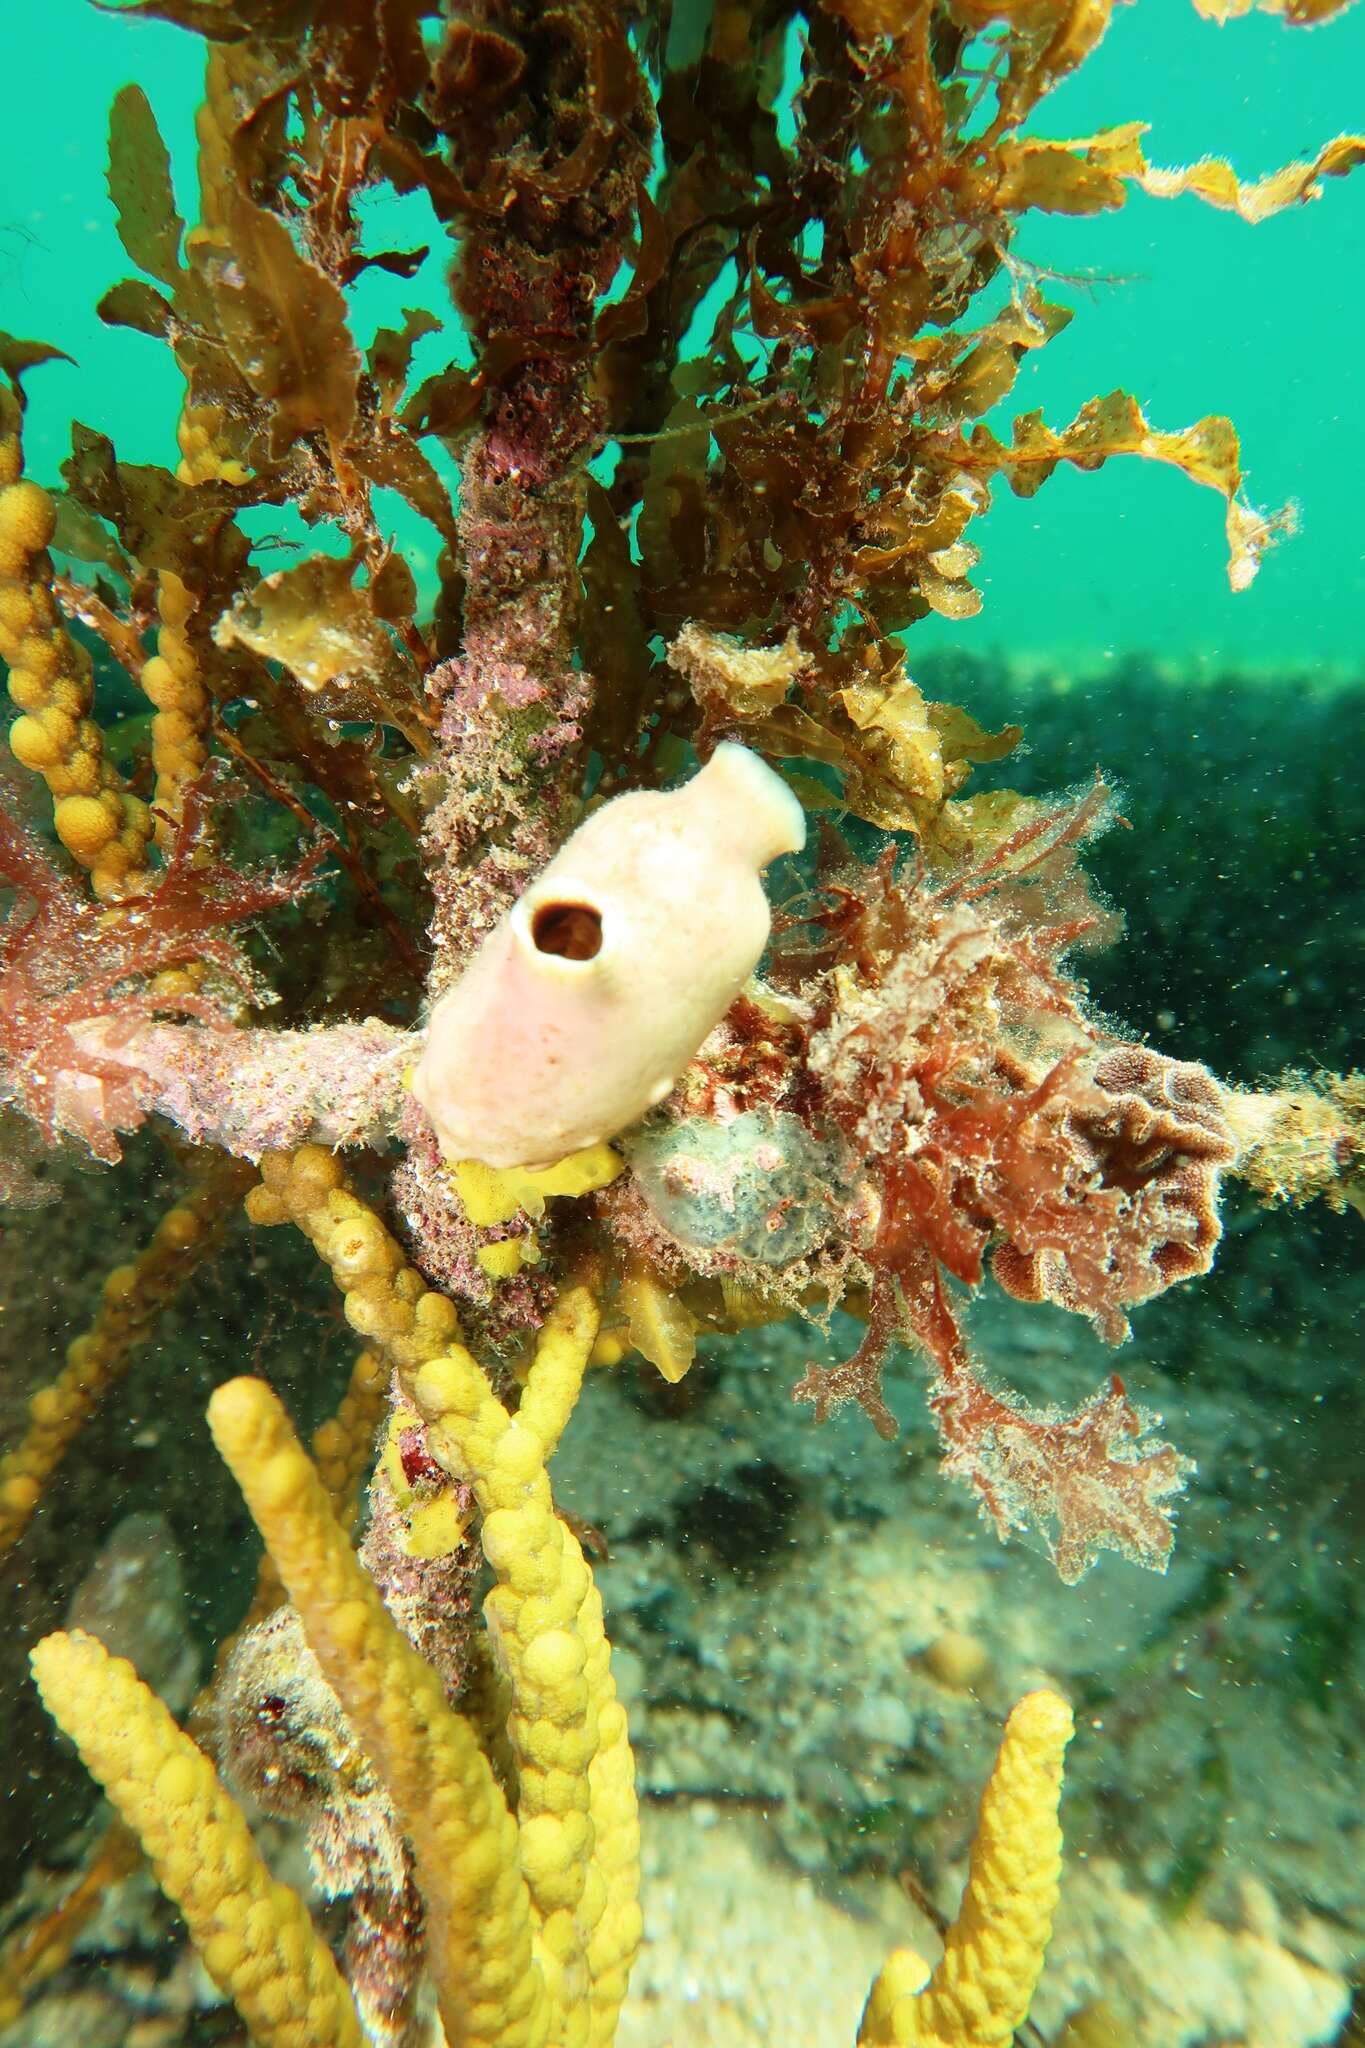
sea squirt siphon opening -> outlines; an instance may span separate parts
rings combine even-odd
[[[600,952],[603,941],[602,916],[593,906],[570,902],[552,902],[541,906],[533,914],[531,922],[532,939],[537,951],[573,960],[591,960]]]

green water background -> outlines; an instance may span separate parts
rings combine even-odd
[[[1136,650],[1197,673],[1227,666],[1359,671],[1365,596],[1365,174],[1329,184],[1323,198],[1255,227],[1186,199],[1161,203],[1136,192],[1121,213],[1080,221],[1036,215],[1027,220],[1018,250],[1047,269],[1116,280],[1053,294],[1078,306],[1072,329],[1028,364],[1002,416],[1039,406],[1060,427],[1088,397],[1122,386],[1136,394],[1156,427],[1181,428],[1205,412],[1229,412],[1241,430],[1250,495],[1263,507],[1298,502],[1302,531],[1268,561],[1250,593],[1228,591],[1220,499],[1161,466],[1122,459],[1093,475],[1059,472],[1034,500],[1016,500],[1002,487],[990,516],[972,530],[982,547],[983,614],[964,625],[928,620],[912,636],[912,651],[946,643],[970,655],[1004,654],[1049,666],[1087,668]],[[74,417],[110,433],[124,459],[172,463],[180,381],[161,343],[100,324],[93,309],[103,290],[128,272],[104,184],[107,108],[116,89],[133,78],[149,93],[172,153],[182,213],[194,218],[194,114],[203,70],[201,40],[166,25],[99,13],[85,0],[54,0],[20,11],[13,1],[0,45],[10,78],[0,148],[0,327],[62,345],[78,360],[33,376],[28,448],[33,473],[54,480]],[[1344,130],[1365,128],[1365,6],[1315,31],[1290,30],[1260,14],[1221,29],[1198,18],[1188,0],[1139,0],[1119,10],[1100,51],[1041,108],[1038,131],[1073,137],[1131,117],[1150,120],[1149,158],[1163,166],[1226,154],[1244,177],[1259,176]],[[441,236],[420,198],[388,204],[383,226],[400,242],[435,242],[421,277],[409,285],[372,273],[355,294],[360,344],[404,302],[443,305]],[[396,501],[388,510],[400,539],[430,558],[430,537]],[[440,365],[441,337],[419,345],[417,375]]]

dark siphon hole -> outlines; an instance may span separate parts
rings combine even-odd
[[[586,905],[574,903],[549,903],[534,912],[532,922],[532,937],[538,951],[574,960],[587,960],[596,956],[602,946],[602,920],[598,911]]]

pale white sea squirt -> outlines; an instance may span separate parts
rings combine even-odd
[[[450,1161],[477,1159],[494,1168],[545,1166],[627,1129],[663,1097],[754,970],[769,936],[770,912],[760,873],[775,857],[804,846],[805,819],[799,802],[780,777],[747,747],[723,742],[703,769],[674,792],[631,792],[607,802],[586,819],[487,939],[458,982],[435,1005],[411,1086]]]

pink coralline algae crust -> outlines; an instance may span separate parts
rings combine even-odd
[[[395,2048],[410,2039],[423,1966],[423,1911],[408,1852],[389,1805],[307,1643],[294,1608],[283,1605],[237,1643],[217,1689],[218,1749],[229,1782],[267,1813],[299,1824],[316,1881],[325,1898],[349,1900],[346,1942],[347,1977],[365,2023],[366,2037],[379,2048]]]
[[[496,1290],[478,1261],[479,1248],[506,1238],[524,1235],[530,1220],[519,1216],[503,1226],[481,1228],[470,1223],[425,1114],[413,1098],[407,1096],[402,1129],[404,1152],[390,1182],[390,1196],[403,1224],[403,1235],[414,1262],[430,1284],[472,1307],[488,1307],[495,1299],[499,1327],[515,1330],[540,1327],[553,1292],[551,1280],[531,1267],[499,1281]]]
[[[440,792],[422,828],[426,860],[436,893],[435,939],[438,965],[432,993],[439,994],[556,851],[564,822],[538,802],[539,780],[550,764],[578,744],[591,690],[585,677],[567,674],[554,693],[519,660],[486,656],[447,661],[427,677],[427,695],[436,712],[441,761]],[[422,780],[434,781],[436,772],[427,770]]]
[[[491,1285],[477,1262],[480,1235],[466,1215],[426,1119],[413,1102],[406,1118],[404,1155],[390,1179],[390,1197],[402,1223],[405,1242],[427,1281],[460,1301],[484,1303],[490,1298]]]
[[[296,1031],[105,1020],[73,1031],[79,1049],[138,1074],[142,1109],[168,1115],[193,1141],[214,1144],[249,1160],[304,1143],[382,1146],[401,1124],[407,1099],[402,1077],[419,1049],[417,1036],[372,1019]]]
[[[408,1550],[408,1527],[381,1461],[369,1488],[369,1519],[360,1553],[365,1568],[378,1586],[390,1612],[416,1650],[437,1673],[451,1701],[458,1697],[468,1680],[470,1638],[474,1630],[474,1592],[480,1568],[478,1545],[463,1542],[445,1556],[415,1557]],[[407,1461],[413,1468],[409,1482],[426,1503],[440,1491],[452,1494],[457,1513],[466,1520],[473,1516],[472,1497],[463,1483],[451,1479],[432,1458],[427,1469],[420,1431],[405,1432]]]

